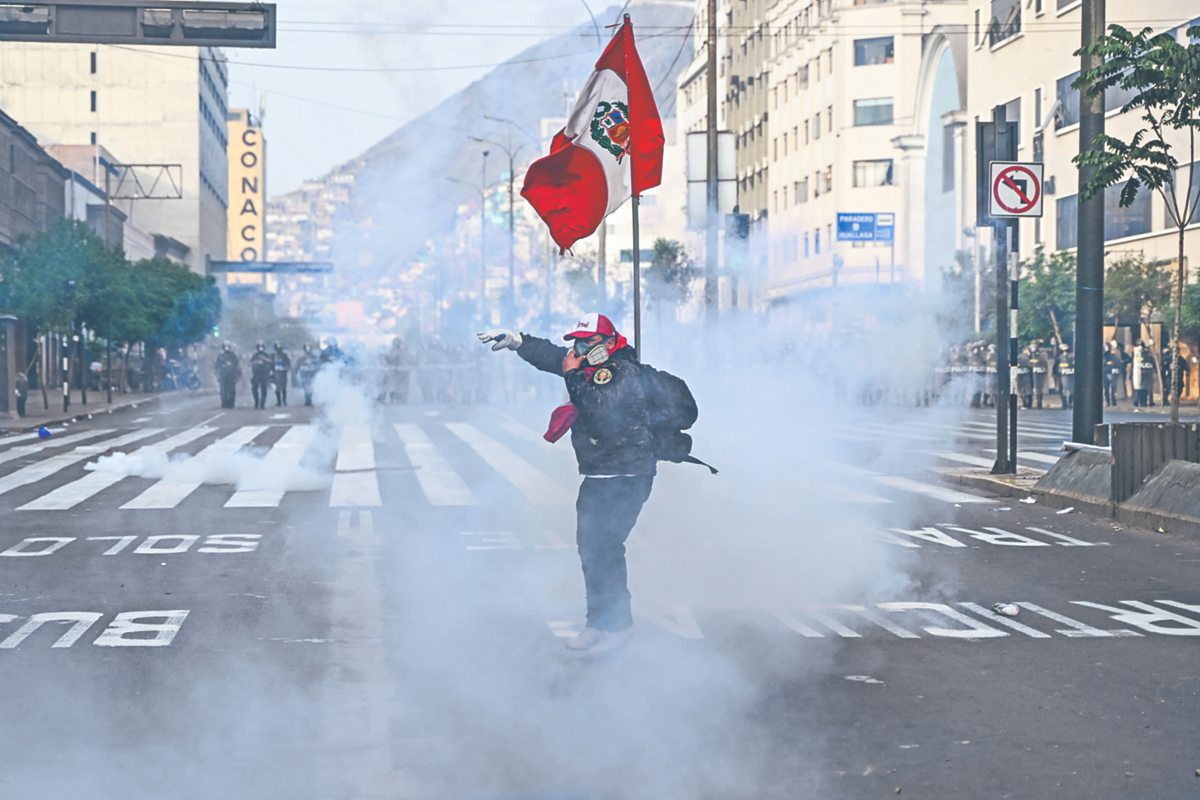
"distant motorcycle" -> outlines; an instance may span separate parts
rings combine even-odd
[[[194,391],[201,388],[201,381],[193,368],[176,359],[169,359],[166,363],[163,380],[161,386],[161,391],[174,391],[178,389],[186,389]]]

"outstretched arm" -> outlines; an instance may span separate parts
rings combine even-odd
[[[524,360],[540,370],[558,376],[563,376],[562,361],[567,352],[567,348],[555,344],[548,340],[528,335],[522,335],[522,342],[517,351],[518,355]]]

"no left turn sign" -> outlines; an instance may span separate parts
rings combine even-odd
[[[1043,192],[1043,163],[990,162],[989,216],[998,218],[1042,217]]]

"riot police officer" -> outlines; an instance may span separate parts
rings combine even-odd
[[[286,406],[289,374],[291,367],[291,359],[280,343],[274,343],[273,376],[277,406]]]
[[[1104,397],[1106,407],[1115,407],[1117,400],[1117,386],[1123,375],[1124,369],[1124,364],[1118,349],[1118,344],[1115,340],[1109,342],[1102,360]]]
[[[303,390],[305,401],[305,406],[313,406],[313,382],[320,365],[311,345],[305,344],[296,364],[296,377],[297,385]]]
[[[1060,345],[1060,352],[1054,364],[1054,373],[1059,390],[1062,408],[1071,408],[1073,404],[1074,382],[1074,358],[1070,351],[1070,346],[1064,343]]]
[[[218,380],[222,408],[233,408],[235,403],[236,385],[241,376],[240,365],[240,360],[228,343],[222,345],[222,351],[218,356],[214,365],[214,371]]]
[[[265,344],[260,342],[256,346],[255,352],[250,360],[251,378],[251,385],[255,409],[265,409],[268,389],[274,366],[274,359],[266,350]]]
[[[1036,409],[1042,409],[1048,374],[1048,367],[1046,357],[1036,341],[1030,345],[1029,359],[1033,397],[1030,399],[1036,402]]]
[[[1032,405],[1032,392],[1033,388],[1032,377],[1032,370],[1030,362],[1030,349],[1028,346],[1025,351],[1018,354],[1016,391],[1025,409],[1030,409]]]

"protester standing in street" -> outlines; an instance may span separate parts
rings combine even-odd
[[[621,645],[633,623],[624,546],[652,489],[657,466],[649,412],[642,382],[642,367],[635,352],[605,315],[587,314],[564,338],[572,347],[562,347],[547,340],[507,330],[489,330],[479,334],[480,341],[493,344],[492,350],[510,349],[539,370],[563,377],[571,403],[556,410],[547,439],[559,437],[569,426],[579,471],[584,476],[577,499],[577,541],[587,595],[587,628],[567,643],[568,650],[595,655]]]

